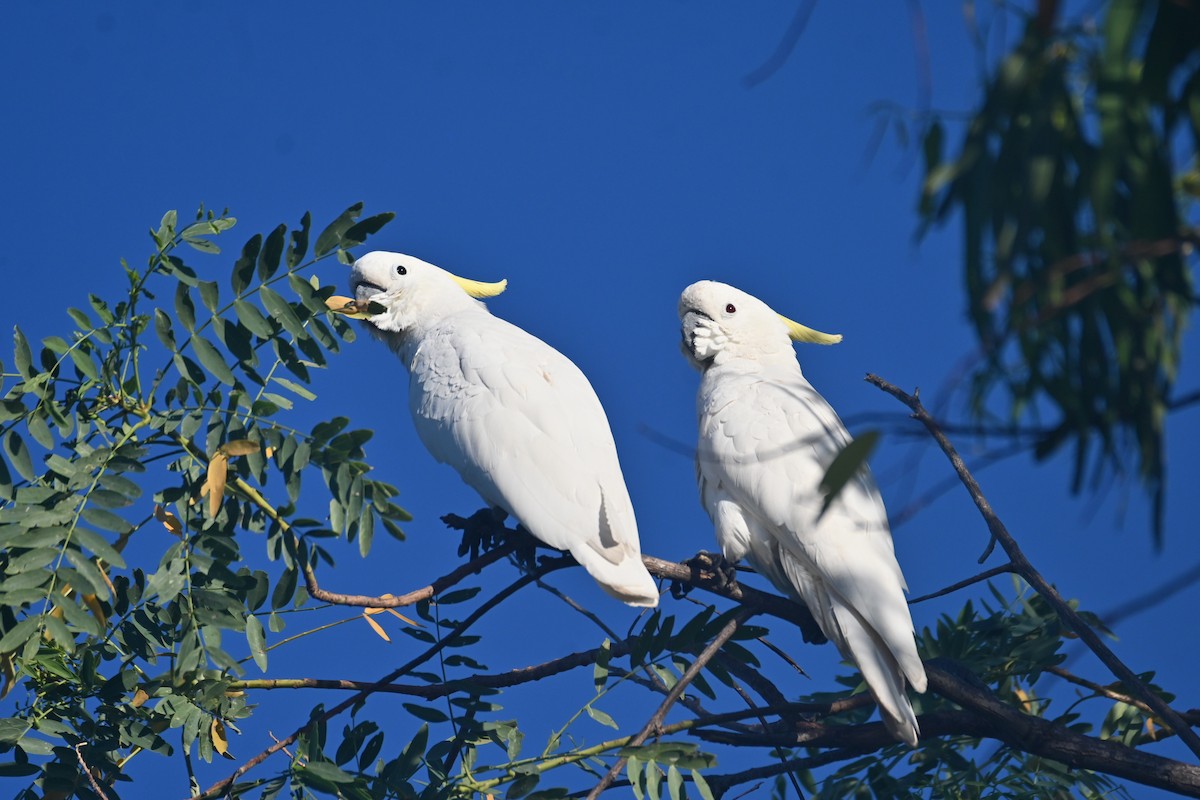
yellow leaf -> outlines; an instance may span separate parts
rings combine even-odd
[[[137,689],[133,698],[131,701],[130,705],[136,708],[142,706],[146,701],[150,699],[150,695],[141,688]]]
[[[219,451],[230,457],[242,456],[257,452],[261,449],[261,443],[252,440],[244,439],[230,441],[224,444]]]
[[[275,451],[274,447],[269,446],[264,449],[264,454],[267,459],[272,458]]]
[[[1157,727],[1152,718],[1147,718],[1145,722],[1145,734],[1150,740],[1157,741]]]
[[[102,605],[95,594],[84,594],[82,598],[85,604],[91,611],[93,615],[103,628],[106,626],[107,616]],[[111,587],[111,583],[105,573],[104,577],[115,597],[116,593],[116,589]]]
[[[375,632],[386,641],[390,642],[390,638],[379,624],[372,619],[368,614],[364,612],[363,617]]]
[[[224,724],[220,719],[214,718],[211,725],[211,736],[214,750],[227,759],[233,760],[234,758],[228,751],[228,742],[227,735]]]
[[[161,505],[156,505],[154,509],[154,515],[157,520],[162,523],[169,532],[178,537],[183,538],[183,526],[179,519],[172,512],[166,511]]]
[[[413,620],[400,613],[393,608],[372,608],[364,611],[365,614],[374,615],[386,611],[394,616],[415,627],[422,627],[420,623]],[[385,593],[379,596],[385,599],[394,597],[389,593]]]
[[[228,466],[228,457],[223,453],[218,452],[209,462],[205,485],[208,490],[208,503],[210,515],[214,517],[219,513],[227,480]]]

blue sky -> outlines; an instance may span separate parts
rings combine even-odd
[[[682,287],[703,277],[731,282],[814,327],[846,334],[844,345],[800,350],[807,376],[844,416],[903,409],[860,379],[869,371],[936,399],[974,343],[965,321],[957,232],[951,227],[914,242],[918,163],[893,134],[875,142],[873,103],[917,104],[919,79],[907,4],[820,3],[800,44],[780,72],[753,89],[742,80],[771,54],[793,14],[792,3],[548,3],[180,4],[135,3],[65,7],[23,1],[0,6],[0,26],[11,33],[0,55],[0,102],[7,111],[0,162],[1,322],[20,325],[32,340],[63,332],[69,320],[52,309],[83,304],[88,291],[115,297],[123,282],[118,259],[143,264],[152,244],[145,232],[168,209],[229,208],[240,224],[221,240],[228,255],[250,236],[311,212],[320,224],[355,202],[398,216],[371,244],[416,255],[468,277],[511,281],[489,308],[558,347],[585,371],[608,409],[647,553],[681,559],[713,544],[711,526],[697,502],[691,460],[658,441],[694,442],[696,377],[679,354],[675,302]],[[1136,487],[1119,485],[1102,497],[1068,498],[1067,464],[1035,465],[1023,455],[980,474],[985,492],[1037,566],[1085,608],[1103,612],[1200,560],[1195,532],[1198,411],[1171,421],[1167,529],[1161,554],[1151,548],[1145,501]],[[344,414],[376,433],[367,454],[415,517],[406,544],[380,538],[366,563],[348,547],[330,581],[346,591],[398,592],[453,565],[455,541],[437,517],[480,507],[473,493],[423,451],[409,423],[401,365],[365,335],[317,379],[314,415]],[[964,492],[954,491],[896,530],[897,552],[914,594],[924,594],[972,574],[987,535]],[[1200,644],[1177,627],[1200,598],[1195,587],[1118,629],[1117,651],[1137,671],[1152,669],[1185,709],[1200,705],[1194,671]],[[934,107],[967,110],[978,93],[977,63],[957,5],[928,6]],[[346,625],[303,652],[312,676],[369,679],[387,671],[405,651]],[[892,513],[950,473],[940,455],[891,436],[874,459]],[[539,656],[596,645],[596,630],[531,622],[546,603],[536,594],[494,624],[539,632],[492,669],[533,664]],[[555,583],[625,628],[632,617],[571,570]],[[263,697],[272,730],[291,730],[314,698]],[[801,690],[832,689],[832,654],[796,647],[813,677]],[[918,627],[966,599],[913,608]],[[224,282],[230,260],[195,257]],[[1200,372],[1186,362],[1180,384],[1185,391],[1200,385]],[[942,411],[961,420],[961,395],[949,394]],[[624,709],[617,719],[632,727],[650,710]],[[344,284],[345,269],[330,264],[320,280]],[[258,752],[259,739],[233,744],[240,759]]]

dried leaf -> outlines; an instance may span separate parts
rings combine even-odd
[[[384,608],[380,607],[366,609],[363,613],[367,615],[375,615],[385,611],[400,619],[410,625],[417,627],[422,627],[420,623],[409,618],[392,608]],[[391,593],[386,593],[379,596],[385,599],[394,597]]]
[[[214,517],[219,513],[227,480],[228,468],[228,457],[223,453],[218,452],[209,462],[205,487],[208,491],[208,505],[210,516]]]
[[[154,509],[154,515],[155,519],[162,523],[168,531],[179,538],[183,538],[183,526],[179,519],[172,512],[166,511],[161,505],[156,505]]]
[[[386,633],[383,628],[368,615],[368,613],[364,612],[363,617],[375,632],[386,641],[390,642],[390,638]]]
[[[95,594],[84,594],[82,598],[85,604],[102,627],[106,627],[107,616],[100,601]],[[107,575],[102,570],[102,574],[108,584],[113,596],[117,596],[116,590],[113,586]]]
[[[244,439],[230,441],[224,444],[219,450],[229,457],[234,457],[247,455],[257,452],[261,449],[261,443],[252,440]]]
[[[150,699],[150,695],[142,689],[137,689],[133,698],[130,703],[131,706],[136,708],[142,706],[146,701]]]
[[[225,726],[220,719],[214,718],[211,725],[211,736],[214,750],[227,759],[232,760],[235,758],[228,751],[228,740]]]

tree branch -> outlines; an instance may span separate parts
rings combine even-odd
[[[934,711],[919,716],[921,739],[958,735],[999,740],[1013,749],[1058,761],[1073,768],[1086,769],[1192,797],[1200,797],[1200,767],[1140,751],[1116,742],[1078,734],[1057,723],[1019,711],[998,699],[974,676],[949,659],[933,659],[925,663],[930,688],[939,695],[961,706],[961,710]],[[859,755],[896,744],[894,739],[879,722],[850,726],[791,720],[758,736],[720,730],[694,729],[693,734],[707,741],[732,745],[771,747],[828,747],[833,753]],[[783,771],[784,764],[761,768],[749,775],[723,776],[729,785]],[[790,763],[790,769],[819,765],[802,759]],[[839,761],[844,755],[829,758]]]
[[[947,456],[983,517],[992,536],[984,557],[989,554],[995,543],[999,543],[1008,555],[1013,569],[1047,600],[1067,627],[1073,630],[1122,683],[1149,705],[1160,719],[1177,734],[1193,753],[1200,757],[1200,738],[1165,701],[1152,691],[1107,647],[1096,633],[1033,566],[994,511],[961,457],[920,401],[919,394],[909,395],[876,375],[868,374],[867,381],[896,398],[910,408],[915,418],[922,422]]]
[[[696,558],[685,562],[673,562],[650,556],[642,555],[642,562],[654,576],[670,580],[682,582],[753,608],[757,612],[762,613],[792,622],[800,628],[804,641],[815,644],[824,644],[827,640],[809,611],[800,603],[727,580],[724,575],[715,570],[706,570],[697,565]]]
[[[954,592],[966,587],[1002,574],[1016,572],[1014,567],[1010,562],[990,569],[934,592],[908,600],[910,605],[943,596]]]
[[[210,800],[228,793],[232,788],[235,781],[251,769],[294,742],[311,726],[318,721],[327,721],[364,700],[382,685],[387,685],[416,668],[445,648],[447,643],[467,630],[485,614],[520,589],[552,571],[563,568],[575,563],[569,555],[561,558],[544,562],[537,571],[525,574],[483,603],[448,634],[421,654],[382,678],[370,687],[362,689],[346,700],[323,713],[318,720],[311,719],[287,737],[279,741],[250,759],[228,777],[214,784],[202,793],[194,796],[189,800]]]
[[[685,689],[745,621],[756,612],[743,607],[722,629],[697,657],[672,688],[667,697],[637,735],[632,738],[626,746],[631,747],[641,745],[651,734],[659,731],[668,711],[682,695]],[[595,800],[614,780],[627,760],[621,756],[587,796],[588,800]]]

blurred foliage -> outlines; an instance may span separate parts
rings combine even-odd
[[[1010,423],[1051,418],[1036,442],[1036,456],[1043,459],[1067,444],[1074,446],[1073,491],[1098,483],[1107,474],[1125,474],[1131,461],[1152,499],[1154,540],[1161,545],[1164,507],[1165,423],[1181,358],[1181,335],[1195,300],[1192,272],[1200,239],[1196,201],[1200,194],[1200,7],[1197,3],[1120,0],[1103,5],[1097,15],[1060,21],[1058,0],[1038,0],[1025,17],[1023,35],[985,75],[982,102],[967,122],[964,139],[955,151],[946,153],[946,119],[935,114],[924,133],[925,175],[920,204],[923,227],[962,219],[967,307],[985,358],[973,375],[972,406],[979,417],[988,418],[987,399],[997,389],[1006,399]],[[995,15],[1022,13],[998,4]]]

